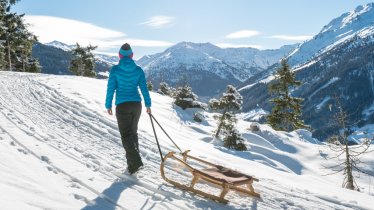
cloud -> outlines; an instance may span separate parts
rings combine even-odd
[[[239,45],[235,44],[223,43],[217,43],[219,44],[214,44],[217,46],[221,48],[252,48],[261,49],[264,47],[260,45]]]
[[[306,35],[304,36],[298,36],[282,35],[276,35],[268,37],[271,38],[283,40],[290,41],[304,41],[312,38],[313,36]]]
[[[153,40],[135,39],[126,39],[122,40],[122,45],[125,42],[127,42],[131,44],[132,46],[147,47],[167,47],[173,45],[173,43],[165,41]]]
[[[146,22],[140,23],[140,24],[149,26],[153,28],[161,28],[170,25],[174,22],[175,18],[174,17],[166,16],[153,16],[155,17],[150,17]]]
[[[240,31],[234,32],[227,35],[226,34],[226,38],[230,39],[234,39],[247,38],[259,35],[260,34],[261,34],[260,32],[252,30],[242,30]]]
[[[92,24],[75,20],[56,17],[48,16],[25,16],[25,20],[29,25],[29,30],[38,36],[39,41],[43,43],[51,42],[55,40],[71,45],[78,42],[82,45],[86,45],[90,44],[94,45],[98,45],[98,51],[106,51],[110,49],[117,48],[126,42],[130,43],[132,46],[151,47],[164,47],[172,45],[172,43],[163,41],[128,38],[125,33],[109,29]]]

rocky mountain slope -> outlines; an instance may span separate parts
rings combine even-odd
[[[299,63],[293,70],[296,71],[297,79],[303,82],[303,85],[293,91],[293,95],[304,98],[303,118],[307,124],[311,125],[314,130],[313,133],[318,139],[324,139],[338,130],[332,121],[332,117],[336,110],[336,102],[335,98],[338,97],[344,110],[348,113],[351,130],[369,123],[374,123],[373,115],[374,111],[374,90],[373,86],[374,62],[374,13],[373,2],[364,6],[359,6],[353,11],[346,13],[330,22],[324,29],[311,40],[302,44],[289,58],[290,64]],[[257,75],[241,86],[240,91],[244,98],[244,110],[248,111],[259,106],[264,108],[270,111],[271,105],[268,101],[270,97],[267,90],[268,84],[272,79],[271,73],[277,68],[274,66],[266,72],[268,74]],[[310,59],[302,64],[306,59],[306,54],[301,52],[306,52],[309,46],[321,46],[324,43],[323,47]]]

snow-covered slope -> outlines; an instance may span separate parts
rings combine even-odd
[[[326,146],[311,138],[309,132],[302,130],[290,133],[274,131],[266,125],[260,125],[261,131],[251,132],[247,130],[251,122],[239,121],[238,128],[247,140],[248,151],[236,152],[222,147],[220,143],[212,139],[211,135],[216,126],[211,113],[203,113],[205,119],[201,124],[192,121],[193,110],[184,111],[172,105],[172,99],[155,93],[151,93],[153,104],[152,110],[154,115],[182,149],[192,149],[192,154],[213,162],[241,171],[259,178],[260,182],[254,184],[255,189],[261,194],[261,199],[250,198],[231,192],[226,196],[231,202],[227,205],[219,204],[180,190],[171,186],[162,180],[159,170],[160,160],[148,116],[143,111],[139,126],[139,142],[145,168],[135,176],[130,176],[123,173],[126,167],[125,155],[121,143],[115,117],[106,114],[103,108],[107,81],[70,76],[57,76],[8,72],[0,72],[0,205],[2,209],[199,209],[371,209],[374,203],[372,195],[374,189],[367,176],[356,177],[362,192],[354,192],[340,188],[342,175],[321,176],[333,172],[323,167],[336,164],[328,159],[332,154]],[[172,144],[160,133],[160,143],[164,152],[174,150]],[[371,155],[363,157],[367,170],[372,172],[374,159]],[[198,187],[207,190],[213,189],[205,183],[199,183]],[[185,177],[174,177],[183,182]],[[169,169],[176,166],[168,165]]]
[[[339,17],[334,19],[328,24],[324,26],[322,30],[310,40],[306,41],[297,48],[290,54],[289,59],[289,63],[293,65],[298,65],[302,64],[327,51],[331,49],[335,46],[349,39],[353,39],[355,35],[360,35],[360,37],[369,36],[374,34],[374,3],[370,3],[366,5],[359,6],[354,10],[343,14]]]
[[[45,45],[50,46],[61,49],[65,51],[70,51],[76,46],[74,45],[70,45],[60,42],[56,40],[51,42],[45,43],[44,43]]]

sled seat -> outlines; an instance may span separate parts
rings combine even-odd
[[[217,165],[217,166],[200,170],[196,170],[205,176],[223,183],[227,183],[235,185],[241,185],[246,183],[253,179],[253,177],[221,166]]]
[[[164,158],[162,164],[161,162],[160,171],[163,179],[168,182],[181,189],[190,191],[219,202],[226,203],[229,201],[223,197],[231,190],[232,190],[248,195],[260,198],[260,194],[255,191],[252,185],[253,181],[259,181],[258,179],[253,177],[219,165],[214,164],[196,157],[192,156],[188,154],[189,150],[188,150],[180,154],[182,158],[177,157],[174,152],[169,152]],[[174,159],[187,169],[192,174],[192,178],[191,182],[189,186],[182,184],[176,181],[170,179],[166,177],[164,169],[165,163],[168,158]],[[194,188],[195,184],[201,180],[203,180],[209,183],[217,186],[222,189],[222,190],[219,196]],[[209,166],[210,167],[199,169],[193,167],[187,163],[187,158],[192,159]]]

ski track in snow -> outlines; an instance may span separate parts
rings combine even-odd
[[[162,180],[159,171],[159,159],[157,147],[152,135],[139,131],[139,141],[145,168],[137,174],[138,178],[122,173],[126,167],[125,157],[116,122],[109,120],[97,112],[86,107],[78,102],[63,95],[55,89],[48,86],[38,81],[39,75],[21,75],[3,74],[0,81],[0,111],[8,126],[0,126],[1,135],[7,135],[15,141],[22,150],[47,163],[52,171],[58,172],[96,195],[96,201],[102,199],[110,205],[115,205],[119,209],[128,209],[125,201],[112,199],[109,195],[96,188],[95,183],[79,177],[68,170],[59,166],[58,161],[54,162],[54,158],[62,157],[77,167],[81,167],[90,171],[96,179],[100,178],[114,185],[120,183],[148,198],[141,208],[146,209],[278,209],[345,209],[349,208],[360,209],[351,203],[345,203],[319,195],[314,195],[308,191],[287,186],[269,179],[261,179],[255,187],[262,195],[262,199],[247,198],[235,193],[229,193],[228,198],[231,202],[227,205],[219,204],[180,190],[171,186]],[[39,153],[23,139],[16,139],[9,130],[12,126],[40,144],[56,152],[48,156]],[[95,202],[76,193],[75,198],[88,204],[84,209],[90,209]],[[164,152],[172,148],[163,147]],[[180,179],[186,178],[182,175]]]
[[[47,87],[29,78],[25,77],[14,83],[13,87],[9,82],[1,88],[1,99],[2,113],[16,126],[29,135],[42,142],[46,143],[63,154],[68,158],[73,159],[84,166],[98,172],[108,180],[115,181],[117,177],[114,172],[125,168],[125,161],[123,149],[121,143],[114,139],[119,139],[119,135],[116,126],[91,114],[86,109],[75,102],[62,96],[58,92]],[[149,173],[152,168],[159,169],[156,155],[150,163],[154,166],[150,166],[146,169]],[[9,101],[5,100],[7,94],[13,95],[19,97],[13,97],[14,101]],[[35,125],[43,132],[37,133],[36,128],[27,125]],[[134,187],[143,193],[150,190]],[[111,129],[113,134],[108,134],[104,129]],[[64,174],[74,177],[74,180],[80,180],[76,177],[65,172]],[[94,150],[84,151],[83,148],[91,148]],[[73,140],[72,136],[77,137],[79,142]],[[78,181],[79,184],[89,187],[81,181]],[[57,167],[52,165],[53,168],[63,171]],[[175,208],[184,209],[180,205]],[[9,93],[4,91],[9,89]],[[148,152],[152,148],[147,148]],[[157,154],[155,149],[153,154]],[[152,160],[152,157],[148,157],[148,159]],[[156,169],[153,173],[158,173]],[[109,141],[102,140],[107,138]],[[90,188],[91,191],[97,192]],[[80,133],[88,133],[82,135]],[[98,196],[103,196],[99,193]]]

